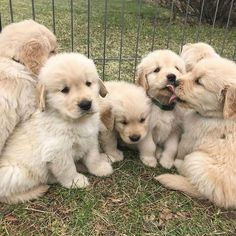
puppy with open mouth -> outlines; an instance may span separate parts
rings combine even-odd
[[[114,162],[123,160],[123,154],[117,147],[119,138],[125,146],[137,148],[140,153],[140,160],[146,165],[150,167],[155,167],[157,163],[155,156],[155,145],[152,138],[150,119],[151,117],[151,100],[147,97],[145,92],[142,88],[130,83],[122,81],[109,81],[104,83],[108,91],[108,93],[104,99],[110,104],[112,109],[106,120],[112,120],[112,124],[109,129],[101,131],[100,139],[103,151],[107,154],[109,159]]]
[[[156,157],[160,160],[160,164],[164,167],[168,169],[173,166],[175,156],[176,156],[181,130],[182,110],[176,107],[176,98],[174,88],[177,78],[185,73],[185,65],[183,60],[175,53],[169,50],[158,50],[148,54],[147,56],[143,58],[137,69],[137,84],[141,85],[145,90],[147,94],[151,99],[153,104],[152,109],[151,119],[153,138],[154,141],[157,146],[156,153]]]
[[[184,131],[179,146],[177,157],[174,164],[180,175],[164,174],[155,178],[167,188],[181,191],[193,197],[208,199],[219,207],[230,208],[236,208],[236,150],[235,152],[236,142],[236,67],[235,63],[226,59],[220,58],[212,58],[210,59],[204,59],[197,63],[191,72],[182,77],[177,81],[175,92],[181,105],[193,109],[193,111],[188,113],[185,117],[184,122]]]
[[[106,176],[111,174],[113,170],[110,164],[103,158],[100,155],[98,147],[98,134],[100,121],[98,99],[100,94],[104,97],[107,92],[102,82],[99,78],[96,68],[93,61],[80,54],[72,53],[64,53],[51,57],[42,69],[39,75],[39,94],[38,98],[40,111],[35,112],[30,119],[20,124],[12,135],[8,140],[0,158],[0,201],[10,203],[23,202],[40,197],[48,188],[47,183],[59,182],[63,186],[67,188],[80,188],[88,186],[89,183],[87,177],[77,172],[75,164],[76,160],[82,160],[89,172],[97,176]]]

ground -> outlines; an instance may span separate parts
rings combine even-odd
[[[23,204],[12,205],[0,204],[0,235],[151,235],[236,235],[236,211],[227,211],[216,207],[208,202],[192,199],[180,193],[167,190],[154,181],[153,177],[167,171],[159,166],[153,169],[144,166],[138,158],[138,154],[132,151],[125,150],[125,160],[114,165],[115,173],[109,178],[99,178],[88,175],[91,183],[89,188],[82,190],[69,190],[57,185],[52,186],[47,194],[39,200]],[[236,32],[235,27],[227,30],[225,28],[203,24],[199,25],[190,19],[185,25],[183,16],[178,16],[175,22],[169,24],[170,10],[162,8],[156,8],[148,1],[142,1],[140,8],[140,22],[138,15],[140,1],[130,0],[124,1],[125,15],[122,24],[122,1],[107,1],[107,8],[106,57],[113,58],[119,58],[121,53],[122,58],[134,58],[136,54],[136,46],[138,59],[153,49],[167,48],[167,43],[171,50],[178,52],[182,43],[196,41],[198,36],[201,41],[211,42],[218,52],[227,57],[232,58],[235,53],[235,46]],[[70,1],[56,0],[55,5],[55,30],[60,46],[60,51],[71,51],[71,24],[70,3],[73,2],[73,41],[74,50],[88,55],[87,21],[88,23],[87,6],[88,1]],[[89,42],[90,48],[89,53],[91,58],[102,58],[104,54],[104,1],[98,0],[92,0],[90,11],[90,38]],[[123,79],[133,81],[134,77],[135,59],[121,61],[109,60],[103,66],[103,60],[96,60],[100,74],[105,79]],[[35,19],[52,29],[52,22],[51,1],[35,1]],[[23,19],[32,18],[31,0],[16,0],[12,2],[15,22]],[[0,0],[0,9],[3,26],[10,23],[9,0]],[[121,22],[123,27],[123,46],[120,52]],[[138,24],[140,30],[139,39],[137,42],[137,32]],[[154,41],[153,39],[153,25],[156,25]]]

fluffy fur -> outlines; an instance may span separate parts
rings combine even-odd
[[[137,73],[137,83],[143,87],[144,87],[148,95],[152,98],[158,99],[162,104],[168,104],[173,94],[168,88],[167,85],[171,84],[173,85],[178,77],[185,73],[185,66],[183,61],[178,55],[173,52],[169,50],[158,50],[148,54],[147,56],[143,58],[141,62],[138,66]],[[170,169],[173,165],[174,161],[177,151],[179,139],[181,131],[180,127],[182,116],[182,111],[177,107],[170,111],[166,111],[161,109],[153,103],[152,108],[151,122],[153,130],[153,140],[157,146],[156,153],[156,157],[160,160],[160,164],[164,167]]]
[[[127,82],[117,81],[104,82],[109,94],[105,98],[110,104],[112,108],[112,113],[107,115],[112,116],[113,122],[113,126],[106,130],[101,132],[100,138],[103,151],[107,154],[112,162],[119,161],[123,160],[123,153],[117,149],[117,142],[119,138],[127,145],[130,147],[134,147],[138,149],[140,153],[140,158],[142,162],[146,165],[151,167],[155,167],[157,163],[155,156],[155,145],[153,141],[152,136],[150,122],[151,107],[151,103],[150,99],[146,96],[145,92],[142,88],[135,85]]]
[[[158,181],[168,188],[181,191],[191,196],[208,199],[219,207],[230,208],[236,208],[236,173],[235,169],[236,163],[236,153],[235,149],[236,143],[236,123],[235,119],[236,115],[236,66],[234,62],[221,58],[216,59],[205,59],[201,61],[193,68],[192,72],[181,78],[176,89],[176,94],[183,105],[194,110],[187,115],[184,122],[184,133],[182,136],[175,165],[180,175],[163,174],[157,177]]]
[[[184,45],[180,56],[184,61],[186,65],[186,68],[187,72],[191,71],[197,62],[198,62],[203,59],[208,58],[219,58],[219,56],[215,51],[213,47],[206,43],[200,42],[196,43],[192,43],[194,44],[189,43]]]
[[[39,76],[39,107],[42,112],[38,111],[32,115],[32,117],[18,126],[7,142],[0,159],[0,201],[11,203],[30,200],[41,196],[47,189],[47,183],[58,182],[67,188],[80,187],[86,187],[89,183],[87,178],[76,171],[75,161],[81,159],[90,173],[99,176],[105,176],[112,173],[112,167],[106,160],[101,157],[98,148],[98,129],[100,121],[99,116],[98,96],[100,86],[100,93],[104,96],[106,92],[100,80],[93,61],[80,54],[70,53],[59,54],[49,59],[43,68]]]
[[[50,52],[55,52],[56,47],[57,45],[55,36],[45,27],[31,20],[15,23],[5,27],[0,35],[0,114],[1,112],[0,121],[0,128],[1,132],[0,137],[0,154],[7,139],[20,121],[25,121],[36,110],[36,103],[35,88],[37,81],[36,75],[43,64],[47,58],[51,55]]]

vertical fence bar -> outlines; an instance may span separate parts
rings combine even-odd
[[[232,60],[236,61],[234,60],[236,60],[235,56],[236,58],[236,44],[235,46],[232,58]]]
[[[170,29],[172,21],[173,14],[174,8],[174,0],[172,0],[171,7],[170,18],[167,29],[167,45],[166,43],[167,50],[169,47],[171,35],[170,37]]]
[[[34,0],[30,1],[32,2],[32,17],[34,21],[35,19],[35,7]]]
[[[187,1],[186,11],[184,23],[184,27],[183,32],[181,43],[180,51],[182,51],[182,48],[186,39],[185,35],[186,31],[186,27],[188,15],[188,11],[190,0]]]
[[[88,23],[87,24],[87,57],[90,58],[90,8],[91,10],[90,5],[90,0],[88,0],[87,7],[88,7],[87,12],[88,10],[87,19]]]
[[[53,29],[53,33],[56,34],[55,25],[55,4],[54,0],[52,0],[52,17]]]
[[[224,37],[221,50],[220,54],[223,54],[224,49],[226,40],[228,33],[228,28],[230,20],[230,18],[233,6],[234,0],[232,0],[231,3],[228,16],[227,23],[226,25]]]
[[[155,38],[157,23],[157,19],[158,11],[158,3],[156,2],[155,4],[157,5],[156,8],[155,16],[154,18],[153,31],[152,36],[151,51],[153,51],[154,50]]]
[[[14,22],[13,11],[12,0],[9,0],[9,6],[10,12],[11,22]]]
[[[200,16],[199,21],[198,28],[196,36],[196,41],[199,41],[200,31],[200,29],[202,21],[203,12],[204,8],[205,0],[202,1]]]
[[[125,3],[124,5],[125,1],[123,0],[122,0],[121,19],[121,30],[120,41],[120,45],[119,60],[119,73],[118,78],[120,81],[121,67],[122,53],[123,51],[122,52],[123,48],[123,44],[124,28],[125,28],[124,25],[125,21],[124,23],[124,9]]]
[[[71,0],[70,4],[71,6],[71,10],[70,8],[71,14],[71,50],[73,53],[74,49],[74,35],[73,20],[73,0]]]
[[[139,44],[140,31],[141,21],[141,0],[138,0],[138,11],[137,15],[138,19],[137,34],[136,40],[135,55],[134,71],[134,74],[133,81],[135,81],[135,74],[137,63],[138,52]]]
[[[212,28],[210,32],[210,43],[209,41],[210,45],[212,41],[212,34],[215,27],[215,24],[218,10],[219,2],[219,0],[217,0],[215,14],[214,15]]]
[[[107,29],[107,0],[105,0],[105,9],[104,24],[104,38],[103,53],[103,68],[102,72],[103,80],[105,79],[105,71],[106,55],[106,45]]]
[[[1,12],[0,14],[0,34],[2,30],[2,23]]]

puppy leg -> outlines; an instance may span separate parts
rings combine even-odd
[[[174,162],[174,159],[177,153],[178,147],[179,138],[178,133],[172,133],[168,138],[165,143],[164,145],[164,149],[161,156],[160,161],[161,166],[167,169],[169,169],[173,166]]]
[[[124,158],[122,151],[118,150],[117,147],[117,142],[116,133],[113,131],[114,132],[108,131],[104,132],[102,132],[100,136],[101,141],[101,145],[103,150],[107,155],[107,159],[111,162],[115,162],[122,161]]]
[[[50,170],[57,180],[63,186],[67,188],[83,188],[88,186],[89,184],[87,177],[82,174],[81,174],[76,171],[76,167],[72,155],[71,157],[69,153],[60,154],[62,156],[58,156],[51,161],[48,166]]]
[[[96,176],[107,176],[113,173],[113,169],[110,163],[99,153],[97,145],[96,147],[92,148],[83,160],[84,162],[84,163],[88,169],[88,171],[92,174]]]
[[[155,157],[156,146],[153,140],[151,132],[149,132],[145,138],[138,144],[138,149],[140,153],[140,158],[144,165],[146,165],[150,167],[156,167],[157,163],[157,161]]]

